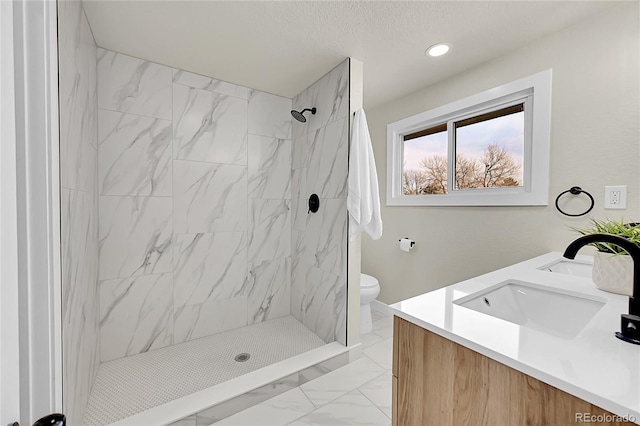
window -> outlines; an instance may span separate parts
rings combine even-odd
[[[546,205],[548,196],[548,161],[549,155],[551,70],[540,73],[388,125],[388,164],[387,205]]]

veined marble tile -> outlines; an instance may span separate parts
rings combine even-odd
[[[380,425],[385,426],[390,426],[390,419],[383,413],[370,401],[363,395],[359,391],[355,390],[319,408],[290,424],[292,426],[312,425],[319,426],[353,425],[374,426]]]
[[[294,135],[292,142],[292,169],[297,169],[304,168],[308,167],[309,157],[309,140],[314,134],[315,136],[315,131],[301,135]]]
[[[187,417],[177,421],[169,424],[168,426],[197,426],[197,418],[196,414],[191,416]]]
[[[307,155],[309,159],[307,163],[306,175],[303,180],[304,186],[301,190],[309,194],[316,193],[322,198],[347,198],[348,152],[349,141],[348,136],[349,123],[347,118],[342,118],[308,135]]]
[[[393,335],[393,328],[392,324],[387,326],[379,327],[374,326],[373,333],[383,338],[384,339],[391,338]]]
[[[229,299],[217,300],[197,305],[189,305],[176,309],[174,313],[174,342],[175,344],[207,336],[241,327],[247,325],[247,298],[244,296]]]
[[[299,262],[293,272],[292,276],[291,301],[291,315],[303,323],[327,343],[337,341],[344,344],[346,335],[346,283],[344,279],[314,267]]]
[[[250,134],[265,136],[284,139],[291,139],[291,125],[292,117],[290,113],[291,109],[291,99],[286,98],[255,90],[251,90],[249,94],[249,125],[248,129]]]
[[[334,400],[354,390],[384,373],[384,370],[374,362],[364,357],[341,368],[302,385],[300,387],[313,403],[317,407],[321,407]]]
[[[330,272],[341,277],[346,277],[346,254],[347,242],[346,238],[347,220],[346,199],[320,199],[320,210],[314,214],[306,214],[306,210],[297,209],[297,216],[307,216],[294,221],[296,230],[300,223],[304,222],[304,232],[298,233],[298,239],[294,243],[294,250],[298,252],[302,262]]]
[[[371,359],[382,367],[386,370],[392,370],[393,339],[390,337],[368,347],[363,349],[363,354]]]
[[[100,252],[100,279],[120,278],[166,272],[171,272],[173,267],[171,246],[172,232],[172,199],[165,197],[132,197],[100,196],[99,230]]]
[[[204,90],[192,88],[174,83],[173,88],[174,159],[201,161],[230,164],[247,164],[247,100],[240,99]]]
[[[95,101],[95,85],[92,92],[82,81],[87,77],[76,70],[76,74],[69,76],[72,70],[66,71],[60,70],[60,183],[62,187],[90,192],[96,192],[97,168],[97,131]],[[66,80],[71,78],[75,79],[71,82]],[[83,60],[94,59],[90,57]],[[63,75],[68,75],[65,79]]]
[[[178,69],[173,69],[173,82],[194,88],[218,93],[243,99],[248,99],[249,89],[245,87],[233,84],[228,82]]]
[[[248,306],[248,324],[253,324],[271,319],[289,315],[290,311],[290,294],[291,272],[291,263],[289,258],[270,261],[264,261],[251,266],[245,287],[247,292]]]
[[[359,391],[375,405],[390,419],[392,414],[392,375],[390,370],[377,378],[367,383],[359,388]]]
[[[197,414],[197,426],[207,426],[219,422],[220,425],[225,424],[237,424],[233,422],[241,421],[244,422],[249,420],[246,416],[253,410],[255,406],[267,400],[264,405],[271,405],[274,398],[298,386],[298,372],[288,376],[222,403],[208,409],[202,411]],[[266,419],[272,424],[276,419],[268,413],[263,413],[262,422]],[[285,408],[289,410],[295,409],[295,403],[284,396],[290,404]],[[232,419],[227,418],[244,410],[243,413]],[[315,408],[305,396],[311,410]],[[253,423],[239,423],[244,425]],[[298,390],[301,395],[304,396],[301,391]]]
[[[96,74],[96,46],[80,2],[68,1],[60,1],[59,6],[59,19],[61,24],[59,34],[59,74],[60,128],[60,182],[62,187],[90,192],[94,192],[97,173],[97,134],[96,99],[97,95]]]
[[[302,302],[306,291],[306,275],[311,270],[310,266],[300,262],[302,258],[301,253],[296,244],[301,244],[302,240],[301,236],[302,232],[294,229],[292,231],[292,252],[291,259],[292,267],[291,285],[290,308],[290,314],[299,321],[303,323],[303,315],[304,311]]]
[[[172,69],[168,67],[115,52],[99,48],[97,68],[98,72],[98,107],[105,109],[171,120],[172,96],[171,90],[172,82]]]
[[[264,260],[269,260],[291,256],[291,229],[290,200],[259,200],[257,199],[249,201],[249,217],[248,254],[250,262],[256,262]]]
[[[255,425],[264,425],[277,426],[286,425],[304,415],[314,410],[314,406],[299,388],[296,388],[291,390],[245,410],[233,416],[224,419],[214,424],[222,426],[223,425],[229,426],[234,425],[240,426]]]
[[[330,123],[344,117],[348,116],[349,112],[349,59],[347,59],[340,64],[305,90],[292,99],[293,109],[300,111],[301,109],[314,107],[318,110],[314,116],[307,112],[307,122],[303,124],[293,119],[293,136],[297,138],[325,126]]]
[[[308,204],[308,200],[311,194],[303,190],[306,186],[306,181],[307,169],[294,169],[292,172],[292,198],[291,202],[292,208],[292,229],[301,230],[305,231],[308,218],[310,214]]]
[[[249,198],[274,199],[287,199],[291,197],[290,185],[291,183],[291,141],[287,139],[282,139],[253,135],[249,135],[248,162],[248,172]]]
[[[362,334],[361,333],[360,338],[363,350],[370,346],[371,346],[382,341],[383,339],[382,337],[377,335],[377,334],[370,332],[371,333]]]
[[[219,232],[217,233],[182,234],[174,236],[174,292],[175,296],[174,307],[178,308],[187,305],[201,304],[215,299],[229,299],[241,295],[243,286],[247,273],[247,251],[246,236],[244,232]]]
[[[97,48],[83,10],[81,1],[58,1],[58,64],[60,116],[60,186],[62,305],[62,345],[64,356],[62,360],[63,410],[70,424],[81,424],[99,364],[99,341],[97,287],[98,259],[97,160],[97,103],[96,62]]]
[[[99,186],[101,195],[172,196],[172,186],[171,121],[105,110],[100,109],[98,113],[99,128],[99,159],[100,169]]]
[[[229,165],[184,161],[174,161],[173,165],[174,185],[174,202],[175,206],[174,219],[174,230],[175,234],[225,231],[247,231],[247,166]]]
[[[84,412],[99,364],[99,317],[97,295],[98,249],[97,232],[97,209],[95,201],[96,194],[61,188],[61,261],[62,283],[62,327],[64,396],[64,408],[69,418],[81,423]]]
[[[103,362],[126,356],[132,355],[167,346],[172,343],[172,273],[161,274],[101,281],[99,290],[100,308],[100,335],[101,361]]]

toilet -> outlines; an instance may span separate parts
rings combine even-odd
[[[379,295],[380,289],[379,283],[376,278],[361,272],[360,295],[360,308],[361,322],[360,331],[362,335],[372,331],[371,302]]]

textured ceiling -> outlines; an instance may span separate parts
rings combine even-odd
[[[287,97],[293,97],[347,57],[352,57],[364,63],[365,106],[371,108],[400,97],[499,56],[615,5],[614,1],[248,1],[120,1],[84,0],[85,9],[97,43],[101,47]],[[442,41],[452,44],[451,53],[439,58],[426,58],[423,53],[427,46]]]

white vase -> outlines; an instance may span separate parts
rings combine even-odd
[[[592,280],[599,289],[610,292],[625,295],[632,295],[633,289],[633,260],[630,255],[622,254],[613,254],[596,251],[594,257],[594,261],[592,273]]]

